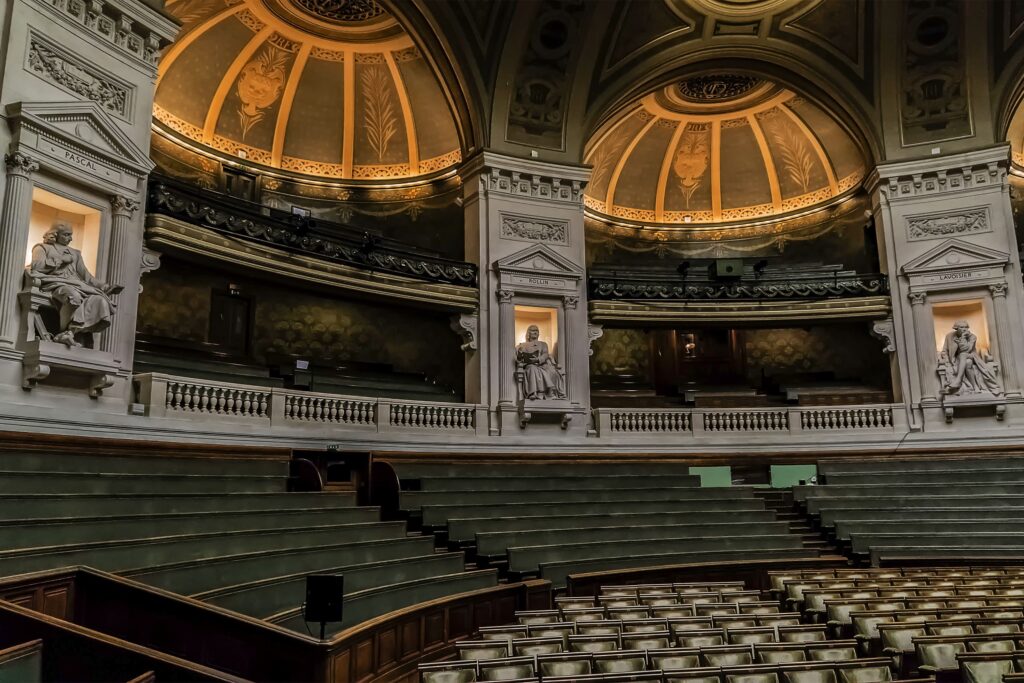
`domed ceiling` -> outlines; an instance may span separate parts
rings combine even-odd
[[[866,174],[866,163],[858,145],[830,115],[813,103],[777,83],[754,76],[738,74],[711,74],[686,78],[642,98],[609,124],[589,143],[586,161],[594,170],[584,199],[590,213],[613,221],[646,224],[714,224],[755,221],[805,211],[856,191]]]
[[[461,159],[458,136],[446,99],[430,66],[401,25],[374,0],[169,0],[166,9],[183,23],[183,32],[162,58],[153,116],[167,130],[203,148],[283,171],[342,180],[408,179],[432,174],[456,165]]]

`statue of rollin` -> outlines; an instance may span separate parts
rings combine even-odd
[[[60,331],[53,336],[53,341],[72,347],[82,346],[79,335],[99,332],[109,327],[116,306],[110,297],[122,291],[121,286],[107,284],[95,278],[86,268],[80,251],[69,246],[73,236],[72,227],[65,223],[57,223],[43,235],[43,242],[33,247],[29,275],[37,284],[40,291],[49,295],[60,312]]]
[[[535,325],[529,325],[526,334],[526,340],[516,346],[516,374],[524,398],[531,400],[560,399],[565,397],[564,379],[557,363],[550,355],[547,343],[539,340],[539,328]]]

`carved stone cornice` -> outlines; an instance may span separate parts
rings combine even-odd
[[[4,158],[6,169],[8,174],[17,175],[25,177],[29,177],[39,170],[40,166],[38,162],[26,154],[19,152],[8,153]]]
[[[469,159],[459,171],[464,180],[477,174],[481,193],[491,192],[512,196],[572,203],[582,205],[583,193],[590,175],[590,169],[586,167],[557,164],[503,155],[485,151]]]
[[[865,185],[870,192],[877,190],[884,200],[890,201],[987,187],[1000,184],[1005,181],[1010,162],[1010,147],[1004,143],[983,150],[879,165],[870,175]]]
[[[136,0],[39,0],[38,4],[78,30],[87,32],[102,42],[107,43],[117,51],[130,57],[154,73],[163,48],[171,42],[177,34],[179,27],[172,19]]]

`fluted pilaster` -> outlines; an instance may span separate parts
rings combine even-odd
[[[4,245],[0,253],[0,343],[13,346],[17,341],[19,316],[17,308],[17,295],[23,286],[26,249],[30,222],[33,185],[32,176],[39,168],[39,163],[24,153],[16,152],[5,156],[6,175],[2,214],[0,214],[0,244]]]

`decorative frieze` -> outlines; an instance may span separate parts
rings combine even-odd
[[[501,214],[500,236],[505,239],[568,245],[569,222],[549,219],[529,218],[520,216]]]
[[[908,217],[906,226],[908,240],[922,240],[958,236],[969,234],[990,232],[991,228],[988,216],[988,210],[985,206],[951,213],[947,212]]]
[[[106,111],[124,118],[131,118],[133,89],[81,59],[32,33],[29,39],[25,68],[41,78],[70,92],[97,103]]]
[[[1002,183],[1006,176],[1008,160],[1001,159],[978,164],[969,163],[962,166],[934,171],[893,174],[882,179],[880,191],[889,200],[982,188]]]

